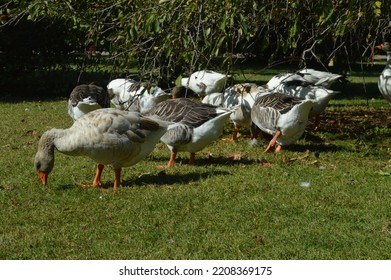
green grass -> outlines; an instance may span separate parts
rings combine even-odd
[[[343,92],[350,98],[340,98],[331,102],[322,121],[320,131],[307,132],[297,144],[285,148],[278,154],[262,154],[267,142],[262,139],[256,147],[251,147],[246,139],[235,143],[216,142],[196,155],[196,166],[179,164],[163,172],[154,167],[168,162],[169,152],[161,143],[148,158],[133,167],[123,169],[122,186],[115,192],[111,187],[115,176],[109,167],[102,178],[106,185],[102,188],[81,188],[80,184],[92,183],[95,165],[89,158],[71,157],[56,152],[55,168],[49,177],[49,186],[42,186],[32,164],[39,136],[50,127],[66,128],[72,123],[66,112],[66,101],[0,103],[1,123],[0,148],[1,152],[0,199],[0,259],[389,259],[391,255],[391,195],[390,126],[384,125],[386,116],[391,111],[378,93],[370,93],[377,98],[373,100]],[[228,124],[223,135],[228,138],[232,128]],[[179,154],[179,162],[187,160],[188,154]],[[353,83],[356,88],[362,88],[357,77]],[[301,187],[300,182],[310,182],[310,187]],[[240,155],[240,160],[234,160],[231,155]]]

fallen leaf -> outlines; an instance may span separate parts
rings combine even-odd
[[[261,245],[265,245],[265,243],[262,236],[261,236],[258,235],[254,237],[255,239],[256,244]]]
[[[265,159],[262,159],[260,162],[261,167],[271,167],[272,165],[273,164]]]
[[[235,161],[240,161],[241,159],[241,154],[239,153],[233,153],[235,154],[231,154],[227,155],[227,158]]]

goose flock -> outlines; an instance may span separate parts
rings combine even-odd
[[[271,78],[266,85],[258,85],[254,83],[243,83],[227,86],[227,76],[210,70],[198,71],[181,80],[181,85],[173,88],[169,93],[149,83],[138,82],[130,79],[114,79],[105,88],[94,84],[76,86],[70,95],[68,103],[68,113],[74,122],[72,126],[66,129],[50,129],[41,136],[34,162],[35,167],[43,184],[47,185],[48,175],[54,168],[55,151],[74,156],[87,156],[97,163],[96,173],[92,183],[94,187],[101,185],[101,175],[105,165],[111,165],[115,175],[113,189],[119,188],[121,180],[121,169],[139,163],[152,152],[157,143],[162,142],[168,147],[170,154],[167,165],[158,167],[165,168],[173,166],[178,152],[189,152],[189,164],[194,164],[195,154],[220,138],[228,121],[232,121],[233,127],[232,137],[224,140],[229,141],[238,141],[240,128],[246,128],[250,133],[250,143],[254,144],[264,132],[272,137],[264,152],[279,152],[283,146],[290,145],[299,139],[309,125],[310,119],[314,118],[315,128],[319,126],[319,117],[326,108],[329,102],[338,92],[329,88],[343,77],[342,75],[311,69],[304,69],[293,73],[281,73]],[[387,65],[379,79],[379,90],[391,105],[391,50],[389,42],[376,47],[387,52]],[[193,93],[202,99],[186,97],[188,92]]]

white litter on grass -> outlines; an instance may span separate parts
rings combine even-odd
[[[302,181],[304,182],[299,182],[299,186],[302,187],[309,187],[310,186],[310,182]]]
[[[327,168],[324,166],[319,166],[320,171],[321,170],[325,170]]]
[[[258,142],[256,138],[254,138],[249,142],[250,146],[256,146]]]

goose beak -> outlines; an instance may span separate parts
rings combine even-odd
[[[47,183],[48,174],[47,173],[43,171],[39,171],[38,174],[39,172],[39,177],[40,177],[43,184],[46,185]]]
[[[383,44],[380,44],[374,47],[377,49],[382,49],[383,48]]]

